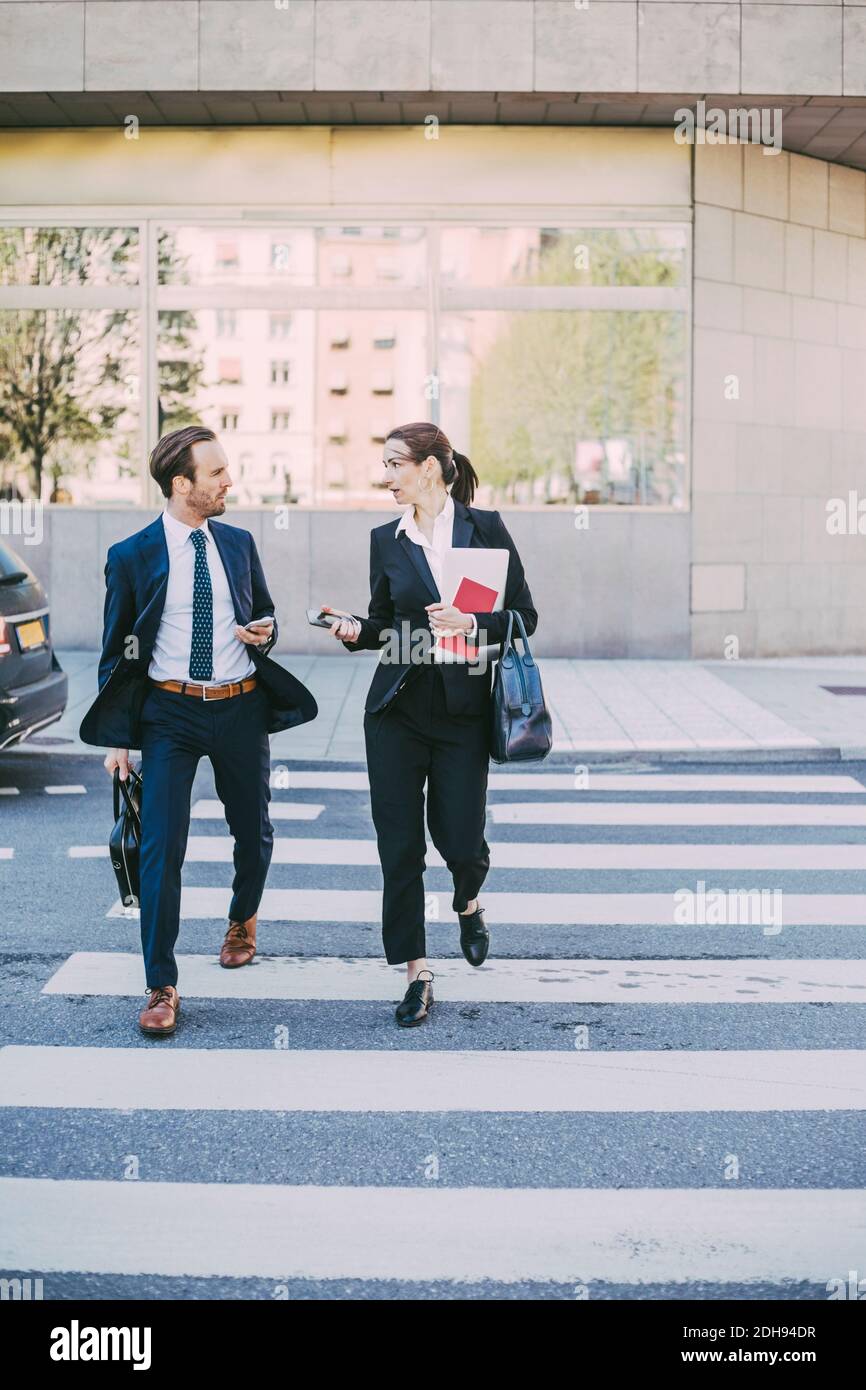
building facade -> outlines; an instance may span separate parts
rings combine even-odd
[[[608,0],[245,0],[0,0],[0,366],[0,473],[7,496],[44,502],[44,542],[26,556],[54,594],[57,641],[87,647],[98,641],[105,546],[141,525],[160,505],[145,464],[160,432],[195,419],[216,428],[231,462],[238,522],[253,529],[277,591],[285,650],[309,647],[304,608],[320,601],[356,609],[364,601],[369,529],[394,510],[382,492],[381,447],[389,427],[415,419],[434,419],[481,474],[479,505],[500,508],[522,551],[541,612],[538,652],[572,656],[744,656],[861,651],[866,630],[859,498],[866,495],[866,7]]]

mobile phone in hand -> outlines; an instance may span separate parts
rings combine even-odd
[[[339,615],[327,614],[323,611],[310,608],[306,610],[308,622],[312,625],[321,627],[330,630],[333,624],[340,621]]]

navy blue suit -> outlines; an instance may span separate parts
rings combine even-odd
[[[178,984],[174,948],[179,929],[182,869],[189,828],[191,791],[199,759],[207,755],[213,764],[216,788],[235,842],[230,921],[245,922],[257,912],[272,852],[273,833],[268,811],[270,796],[270,752],[268,734],[313,720],[318,712],[313,695],[268,654],[278,636],[274,609],[253,538],[245,529],[207,520],[225,572],[239,625],[267,616],[275,617],[273,635],[266,645],[245,647],[255,665],[257,688],[229,699],[205,701],[155,686],[146,676],[163,610],[169,572],[169,558],[162,516],[141,531],[109,548],[105,569],[107,587],[98,695],[81,723],[80,736],[85,743],[142,750],[142,838],[140,864],[141,935],[148,989]]]
[[[83,742],[104,747],[140,748],[139,714],[147,689],[146,675],[163,609],[170,564],[161,514],[149,526],[109,548],[105,567],[106,591],[102,653],[98,673],[99,693],[82,721],[79,736]],[[269,734],[313,720],[318,712],[316,700],[301,682],[268,656],[278,636],[278,626],[255,544],[249,531],[208,518],[208,525],[225,569],[238,623],[243,626],[256,618],[274,616],[273,638],[261,647],[247,646],[269,703],[268,730]]]

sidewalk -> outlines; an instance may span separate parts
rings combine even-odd
[[[717,761],[728,757],[781,760],[866,757],[866,695],[832,695],[823,686],[866,687],[866,657],[826,657],[726,662],[543,659],[540,663],[546,696],[554,719],[554,753],[588,761],[631,759]],[[327,656],[300,655],[277,658],[313,691],[319,705],[319,718],[306,726],[271,736],[273,760],[364,760],[363,703],[376,657],[365,653]],[[63,718],[14,751],[24,757],[28,751],[105,754],[79,742],[76,731],[95,692],[98,655],[95,651],[60,651],[58,657],[69,678],[69,703]]]

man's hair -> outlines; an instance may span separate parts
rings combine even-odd
[[[172,494],[172,481],[175,476],[183,476],[193,482],[195,477],[195,470],[191,455],[191,447],[198,442],[208,442],[217,439],[214,431],[202,426],[188,426],[181,429],[173,431],[162,437],[150,455],[149,465],[151,475],[158,484],[164,496],[170,499]]]

